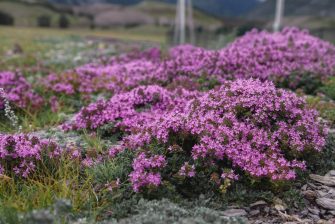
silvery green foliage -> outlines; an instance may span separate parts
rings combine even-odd
[[[72,212],[72,205],[70,200],[64,199],[59,199],[54,203],[53,208],[54,215],[58,217],[64,216],[68,216],[68,214]]]
[[[48,210],[34,210],[28,214],[24,217],[25,222],[28,224],[54,224],[54,215]]]
[[[52,127],[47,129],[43,129],[33,133],[36,136],[42,139],[53,139],[60,147],[65,148],[70,145],[79,148],[83,149],[87,149],[89,146],[85,140],[83,135],[80,133],[73,131],[69,132],[65,132],[58,127]],[[106,146],[106,147],[110,147],[116,140],[111,136],[110,135],[109,139],[105,139],[101,140]]]
[[[108,222],[102,222],[105,224],[107,223],[110,224],[118,223],[123,224],[130,224],[134,223],[141,224],[167,224],[165,223],[174,224],[235,224],[246,223],[246,219],[241,217],[234,218],[230,218],[223,215],[221,211],[219,211],[204,207],[183,207],[170,201],[166,199],[161,200],[157,201],[157,200],[150,201],[141,199],[138,204],[136,210],[137,210],[137,214],[128,218],[117,221],[115,220]]]
[[[52,139],[56,141],[60,147],[64,148],[69,145],[71,145],[75,146],[79,148],[85,148],[87,147],[87,143],[85,143],[84,139],[78,133],[74,132],[70,132],[64,133],[63,131],[56,127],[57,128],[50,128],[45,130],[41,130],[37,132],[34,132],[34,135],[38,136],[39,138],[48,139]]]
[[[70,201],[65,199],[58,199],[53,205],[53,206],[46,209],[38,210],[34,210],[22,216],[20,221],[23,223],[32,224],[55,224],[68,223],[72,223],[72,205]]]
[[[13,128],[18,128],[18,132],[20,132],[22,128],[21,126],[18,126],[18,118],[15,114],[11,107],[9,102],[6,96],[6,94],[3,88],[0,88],[0,98],[2,98],[4,102],[4,104],[5,116],[9,119],[11,126],[15,127]]]

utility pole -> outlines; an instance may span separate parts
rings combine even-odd
[[[184,44],[185,43],[186,33],[186,0],[179,0],[180,4],[180,44]]]
[[[193,44],[195,44],[195,30],[193,16],[193,7],[192,0],[188,0],[188,23],[190,34],[190,42]]]
[[[179,40],[180,24],[180,0],[177,1],[176,10],[176,14],[174,28],[174,40],[173,40],[175,44],[180,42]]]
[[[278,32],[280,30],[283,16],[284,10],[284,1],[286,0],[277,0],[276,2],[276,6],[275,19],[273,25],[273,30],[274,32]]]
[[[186,24],[187,24],[189,31],[191,44],[195,42],[194,28],[192,0],[178,0],[176,8],[175,28],[174,33],[174,42],[180,44],[184,44],[186,41]],[[188,22],[186,23],[186,18]],[[186,15],[187,13],[187,19]]]

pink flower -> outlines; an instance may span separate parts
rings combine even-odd
[[[181,168],[179,172],[179,175],[187,177],[194,177],[196,173],[195,170],[195,166],[193,165],[189,165],[187,161]]]
[[[49,101],[49,104],[50,102],[52,112],[56,113],[59,109],[59,104],[58,100],[56,96],[52,96]]]
[[[221,176],[222,179],[226,179],[227,178],[233,180],[238,180],[239,178],[240,177],[236,174],[235,174],[233,170],[227,170],[229,171],[224,171]]]
[[[8,71],[4,71],[0,73],[0,87],[4,89],[6,93],[6,99],[18,107],[26,109],[28,108],[32,109],[36,109],[43,105],[43,98],[36,93],[34,91],[31,85],[27,81],[22,74],[12,72]],[[0,95],[0,109],[3,109],[4,105],[4,101]]]
[[[47,156],[50,159],[55,159],[60,157],[62,151],[57,145],[57,144],[49,140],[41,140],[38,138],[33,136],[22,134],[0,134],[0,173],[3,174],[14,172],[17,176],[26,178],[33,173],[40,162],[43,156]]]

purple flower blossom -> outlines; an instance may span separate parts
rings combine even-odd
[[[162,168],[166,166],[166,162],[164,157],[159,155],[148,157],[145,153],[141,153],[134,159],[133,164],[133,170],[134,170],[130,175],[129,174],[131,183],[132,183],[133,189],[135,192],[139,192],[141,188],[152,185],[158,187],[161,183],[161,176],[158,172],[154,172],[150,170]]]
[[[190,165],[186,162],[181,168],[179,172],[179,175],[187,177],[194,177],[196,173],[195,170],[195,165]]]
[[[33,91],[32,87],[21,74],[16,73],[7,71],[2,71],[4,72],[0,72],[0,87],[4,89],[6,93],[6,98],[17,107],[27,109],[27,108],[34,109],[38,108],[42,105],[43,101],[42,97],[41,97]],[[0,96],[0,109],[4,109],[4,101]]]
[[[165,177],[162,171],[167,165],[167,158],[172,154],[187,150],[189,157],[179,171],[181,176],[194,177],[196,168],[206,169],[192,164],[204,164],[209,167],[214,166],[220,170],[224,170],[221,177],[235,180],[239,177],[234,173],[237,169],[255,178],[268,178],[274,181],[295,179],[295,169],[305,169],[306,163],[297,159],[306,151],[320,151],[325,143],[325,130],[317,121],[317,112],[306,107],[305,101],[290,91],[274,88],[295,74],[295,80],[289,83],[291,88],[296,88],[305,73],[309,73],[311,78],[320,80],[335,75],[335,46],[295,28],[290,28],[276,33],[261,32],[254,30],[239,38],[225,48],[216,51],[185,45],[172,48],[164,58],[158,49],[132,53],[114,57],[106,64],[88,64],[61,74],[52,74],[42,79],[42,85],[55,94],[80,95],[84,100],[94,93],[107,92],[113,95],[109,100],[99,100],[83,108],[75,115],[74,119],[63,126],[64,130],[94,130],[106,124],[112,124],[115,132],[123,132],[124,136],[120,144],[112,147],[109,152],[111,159],[124,150],[133,150],[137,155],[132,164],[133,170],[129,176],[133,189],[137,192],[146,187],[159,186]],[[48,143],[32,144],[32,139],[16,136],[3,135],[0,139],[0,172],[4,172],[5,162],[16,161],[9,169],[21,176],[28,176],[35,168],[36,163],[41,157],[41,153]],[[41,103],[22,76],[6,72],[0,74],[0,83],[11,96],[10,100],[20,107],[27,107],[29,100],[37,105]],[[157,142],[168,150],[161,155],[154,155],[148,151],[146,145]],[[181,139],[192,138],[194,143],[186,149],[175,144],[174,137]],[[81,163],[85,166],[93,166],[100,158],[86,157]],[[55,97],[50,102],[54,112],[59,106]],[[213,80],[216,87],[212,91],[202,92],[205,87],[212,88]],[[222,161],[228,161],[232,166],[224,167]],[[60,155],[56,149],[49,157]],[[18,88],[10,88],[19,82]],[[287,154],[298,155],[294,159]],[[73,152],[72,156],[77,157],[79,153]]]
[[[175,153],[174,146],[168,144],[173,136],[192,136],[197,140],[192,148],[191,154],[194,161],[206,161],[210,166],[217,165],[219,161],[228,159],[234,167],[219,167],[223,169],[234,169],[230,172],[222,174],[222,178],[238,179],[233,172],[235,167],[254,177],[265,177],[275,180],[289,180],[295,178],[295,169],[305,169],[305,161],[291,160],[287,159],[286,154],[289,150],[297,155],[311,150],[320,151],[325,143],[325,134],[322,126],[318,124],[316,111],[307,108],[303,99],[288,91],[276,88],[271,82],[263,82],[256,80],[237,80],[226,83],[218,89],[210,91],[202,96],[195,97],[185,102],[183,110],[177,108],[157,113],[151,110],[152,119],[142,124],[141,128],[131,129],[131,135],[125,137],[117,149],[143,150],[145,145],[157,140],[167,148],[168,154]],[[163,158],[148,157],[142,151],[134,161],[133,166],[133,171],[130,177],[135,191],[139,191],[142,186],[157,185],[162,178],[157,170],[151,171],[156,167],[164,167]],[[192,166],[186,164],[180,170],[181,174],[190,176],[194,175]]]
[[[221,178],[224,179],[229,178],[227,179],[234,180],[238,180],[239,178],[240,177],[236,174],[235,174],[233,170],[226,170],[221,174]]]
[[[59,109],[59,102],[56,96],[52,96],[49,101],[51,107],[51,111],[54,113],[56,113]]]
[[[286,28],[282,32],[272,33],[254,30],[239,38],[226,47],[220,50],[208,50],[188,45],[183,45],[171,48],[166,57],[160,57],[160,52],[156,49],[128,54],[112,58],[108,64],[89,64],[58,75],[52,74],[42,80],[46,88],[56,93],[64,93],[70,95],[78,93],[85,95],[98,92],[121,93],[126,92],[141,85],[158,85],[173,88],[181,86],[189,90],[200,89],[204,84],[199,85],[199,80],[205,77],[205,81],[215,80],[219,83],[224,83],[224,80],[256,78],[263,81],[270,80],[280,84],[295,73],[295,77],[289,84],[294,89],[306,73],[312,78],[321,80],[335,74],[335,48],[332,44],[311,35],[306,31],[295,28]]]
[[[0,134],[0,173],[9,175],[13,172],[16,176],[27,178],[30,174],[34,172],[37,165],[44,155],[50,159],[60,157],[61,153],[61,149],[53,142],[46,140],[41,140],[36,137],[23,134],[16,134],[12,135],[8,134]]]

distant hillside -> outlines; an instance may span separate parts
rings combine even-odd
[[[241,16],[253,9],[259,4],[259,0],[192,0],[195,7],[209,14],[214,16],[223,18],[224,17],[236,17]],[[56,4],[61,4],[78,5],[98,3],[105,3],[126,5],[130,5],[139,3],[144,0],[47,0],[50,2]],[[170,3],[175,4],[177,0],[155,0],[158,2]]]
[[[14,25],[19,26],[37,26],[37,21],[40,16],[48,16],[50,19],[50,26],[54,27],[58,26],[59,17],[64,14],[69,20],[71,27],[85,27],[89,26],[89,22],[88,18],[81,16],[76,16],[72,15],[70,8],[60,8],[52,6],[53,5],[45,4],[45,0],[26,0],[22,1],[16,0],[0,0],[0,11],[4,12],[10,15],[14,18]]]
[[[140,0],[46,0],[52,3],[60,4],[77,5],[89,4],[102,3],[118,4],[123,5],[127,5],[136,4],[142,1]]]
[[[335,0],[286,0],[285,3],[285,16],[309,16],[316,17],[314,16],[331,17],[335,17]],[[259,4],[252,10],[248,14],[248,18],[259,18],[268,19],[273,18],[275,9],[276,0],[268,0]]]
[[[170,26],[174,24],[175,20],[175,14],[176,10],[174,6],[170,4],[159,1],[151,0],[145,0],[141,2],[142,3],[127,6],[114,4],[100,3],[77,5],[73,5],[72,7],[74,14],[79,15],[81,14],[93,16],[95,25],[99,27],[106,27],[118,25],[126,26],[147,25],[151,25]],[[221,21],[209,15],[198,10],[194,10],[194,15],[195,25],[201,26],[212,28],[221,26]]]
[[[123,26],[132,27],[140,25],[158,25],[164,27],[171,27],[174,23],[176,10],[175,6],[168,1],[150,0],[124,0],[120,1],[114,0],[110,2],[123,4],[96,3],[100,1],[95,0],[52,0],[53,3],[47,0],[0,0],[0,10],[13,16],[15,21],[15,25],[20,26],[36,26],[38,17],[48,15],[51,19],[51,26],[57,26],[59,18],[61,14],[66,14],[70,21],[71,26],[80,26],[84,27],[93,26],[100,27]],[[219,28],[222,24],[221,20],[201,11],[196,8],[194,14],[195,25],[213,29]],[[74,3],[85,3],[86,4],[76,4]],[[138,4],[129,4],[136,2]],[[69,3],[67,4],[59,4],[61,3]]]
[[[260,0],[192,0],[195,7],[207,13],[221,18],[228,17],[239,17],[252,10],[260,4]],[[176,0],[161,0],[163,1],[171,3],[176,3]]]
[[[283,26],[297,26],[310,29],[319,29],[323,28],[330,29],[335,29],[335,0],[285,0],[284,17]],[[247,14],[248,19],[269,21],[267,27],[271,26],[273,20],[275,9],[276,0],[267,0],[259,5]]]

